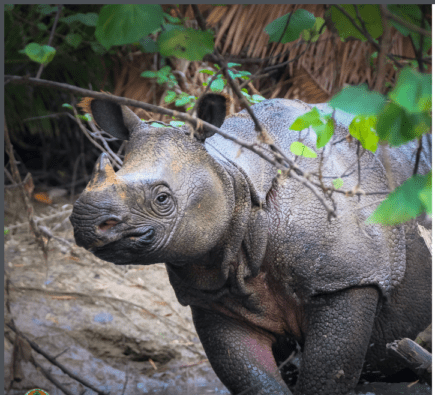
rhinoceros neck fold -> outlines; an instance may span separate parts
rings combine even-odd
[[[235,294],[248,297],[251,293],[245,285],[245,280],[257,275],[264,258],[267,242],[267,234],[268,230],[266,213],[258,207],[252,205],[252,199],[249,185],[244,175],[237,167],[230,163],[223,163],[219,161],[221,166],[232,181],[235,205],[231,222],[228,229],[216,251],[212,251],[206,256],[196,262],[187,262],[181,266],[169,263],[167,265],[169,277],[180,303],[184,305],[194,305],[201,304],[206,301],[215,301],[228,294]]]

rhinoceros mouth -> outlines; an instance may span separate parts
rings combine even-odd
[[[142,228],[111,235],[107,234],[95,241],[88,250],[101,259],[117,264],[132,264],[139,263],[143,264],[143,260],[155,251],[160,243],[157,240],[157,235],[155,230],[152,226],[142,227]],[[107,233],[116,232],[116,224],[106,231]]]

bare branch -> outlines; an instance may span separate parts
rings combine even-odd
[[[31,229],[35,236],[36,240],[42,251],[45,259],[47,259],[47,246],[45,241],[34,219],[33,212],[33,206],[31,202],[31,194],[33,190],[33,181],[29,172],[23,182],[21,181],[21,177],[17,168],[12,144],[10,139],[8,130],[7,125],[5,119],[4,126],[4,130],[6,147],[5,147],[9,157],[13,177],[16,184],[21,184],[22,197],[25,205]],[[26,186],[27,183],[30,186]]]
[[[196,19],[201,30],[206,31],[206,22],[203,17],[201,13],[197,4],[192,4],[192,8],[194,13],[195,19]]]
[[[365,36],[370,43],[376,48],[379,53],[380,51],[380,47],[378,43],[376,43],[370,34],[364,32],[356,23],[351,15],[342,7],[334,4],[333,7],[335,7],[343,13],[349,20],[352,24],[361,34]],[[402,68],[403,68],[403,65],[397,61],[394,57],[387,54],[388,57],[394,62],[397,67]]]
[[[387,19],[383,11],[383,8],[380,8],[382,24],[383,29],[383,33],[380,39],[380,49],[378,54],[378,58],[377,67],[378,65],[377,75],[374,86],[374,90],[381,93],[385,85],[386,67],[386,58],[389,47],[391,43],[391,29],[387,22]],[[362,19],[359,15],[358,7],[356,5],[355,7],[357,11],[358,18],[362,21]],[[367,30],[364,28],[368,34]]]
[[[78,376],[63,365],[59,363],[56,359],[49,354],[43,350],[35,343],[29,339],[22,333],[18,331],[15,327],[7,323],[5,324],[18,336],[20,336],[26,340],[29,344],[32,349],[45,358],[51,363],[56,366],[66,374],[78,382],[87,387],[91,389],[100,395],[107,395],[106,392],[101,391],[90,383],[83,379]],[[69,394],[69,392],[66,392],[62,389],[65,393]]]
[[[59,3],[58,8],[54,21],[49,38],[48,43],[47,45],[50,46],[52,46],[51,45],[57,25],[62,9],[62,5],[60,4]],[[41,64],[37,73],[36,78],[39,79],[45,66],[43,65],[45,64]]]
[[[388,194],[388,191],[373,192],[367,193],[363,191],[343,191],[332,188],[325,188],[321,185],[310,180],[311,174],[303,172],[295,162],[282,152],[282,150],[274,144],[272,140],[266,141],[269,145],[270,151],[255,142],[251,143],[237,138],[214,126],[204,121],[201,121],[187,114],[138,101],[100,92],[97,92],[73,86],[67,84],[32,78],[6,75],[5,80],[15,84],[27,84],[50,87],[73,92],[80,95],[113,102],[123,105],[137,107],[149,111],[177,118],[185,122],[189,123],[192,127],[197,128],[200,121],[202,127],[209,131],[216,133],[255,153],[278,169],[286,172],[291,171],[292,176],[299,180],[306,179],[302,182],[311,189],[327,211],[329,216],[334,215],[332,210],[327,202],[314,188],[317,187],[324,190],[325,194],[333,192],[344,194],[348,196],[382,194]],[[225,65],[222,69],[234,91],[242,96],[239,90],[229,76]],[[104,151],[103,147],[91,139],[93,144],[97,146],[99,150]],[[86,129],[81,124],[82,129],[89,139]],[[248,112],[251,111],[250,106],[246,103]],[[75,119],[72,115],[69,116]]]
[[[432,37],[432,33],[405,20],[401,18],[390,12],[385,4],[380,4],[381,10],[382,8],[387,18],[392,20],[400,24],[408,29],[413,31],[419,34],[430,38]]]
[[[420,137],[418,141],[418,147],[417,151],[415,164],[413,172],[413,175],[416,175],[418,171],[419,162],[420,158],[421,150],[422,152],[422,137]]]

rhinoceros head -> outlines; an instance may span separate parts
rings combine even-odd
[[[206,136],[195,138],[187,131],[173,128],[155,128],[142,121],[129,108],[107,101],[93,100],[88,104],[95,120],[102,129],[114,136],[128,141],[123,166],[118,172],[114,171],[106,154],[102,154],[96,163],[90,182],[75,204],[70,218],[77,244],[89,250],[102,259],[118,264],[149,264],[159,262],[170,262],[177,264],[197,259],[218,249],[230,222],[235,203],[231,177],[219,163],[209,155],[201,142]],[[218,114],[219,121],[215,122],[219,127],[224,118]],[[202,108],[208,109],[203,101]]]

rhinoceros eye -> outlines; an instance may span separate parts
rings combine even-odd
[[[170,189],[165,185],[159,184],[154,187],[152,193],[154,197],[150,202],[152,210],[158,215],[167,217],[172,215],[172,214],[176,208],[175,200],[171,193],[168,190]]]
[[[168,198],[169,198],[168,194],[164,193],[163,193],[159,195],[158,195],[156,199],[158,203],[163,204],[166,202],[167,202]]]

